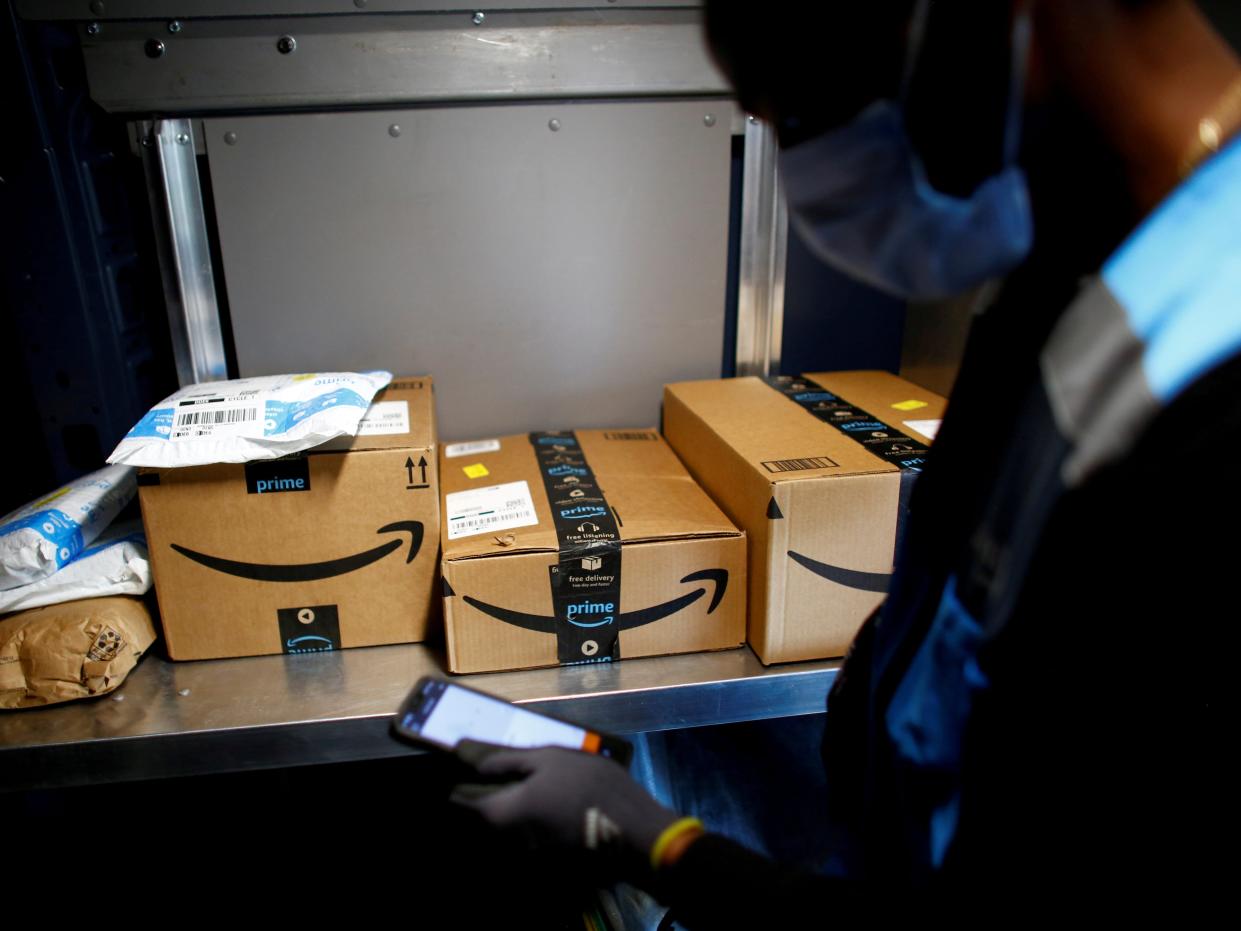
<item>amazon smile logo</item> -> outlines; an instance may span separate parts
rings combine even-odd
[[[661,604],[631,612],[611,613],[612,604],[588,611],[574,610],[570,622],[576,626],[589,627],[615,624],[616,631],[632,629],[666,618],[694,604],[707,594],[708,587],[699,587],[693,591]],[[464,596],[464,601],[472,607],[500,621],[528,630],[556,635],[559,623],[556,617],[538,615],[515,611],[481,601],[470,596]],[[727,589],[729,573],[723,569],[707,569],[689,574],[679,581],[683,584],[709,581],[712,594],[706,614],[714,613]],[[589,622],[578,614],[590,616]]]
[[[328,651],[334,649],[333,641],[329,638],[316,635],[305,635],[300,637],[290,638],[286,641],[286,652],[295,651],[303,652],[314,651]]]
[[[874,573],[848,569],[815,560],[794,551],[790,550],[787,555],[795,562],[820,577],[841,585],[863,591],[879,593],[888,593],[892,573]]]
[[[404,538],[396,538],[364,551],[334,559],[314,563],[286,564],[242,562],[198,552],[177,544],[170,544],[171,548],[181,555],[212,570],[236,577],[265,582],[304,582],[325,579],[346,574],[365,567],[382,559],[391,553],[402,550]],[[402,521],[388,524],[380,528],[376,534],[409,533],[409,547],[405,562],[412,563],[421,548],[424,534],[423,524],[418,521]]]

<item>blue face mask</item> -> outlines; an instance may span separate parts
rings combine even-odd
[[[969,197],[948,196],[932,188],[907,136],[900,104],[889,100],[877,101],[848,124],[781,152],[781,178],[792,224],[817,256],[853,277],[896,296],[911,300],[933,300],[960,294],[1012,270],[1029,254],[1033,241],[1033,221],[1024,173],[1015,165],[1028,22],[1019,17],[1014,34],[1014,76],[1005,141],[1005,169],[984,181]]]

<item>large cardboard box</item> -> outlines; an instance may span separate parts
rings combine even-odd
[[[139,471],[139,494],[167,648],[173,659],[197,659],[258,654],[316,652],[348,647],[424,640],[432,614],[438,566],[439,506],[432,379],[399,377],[374,399],[357,436],[319,446],[300,455],[271,461]]]
[[[445,616],[450,671],[468,672],[609,661],[623,658],[739,647],[745,639],[745,538],[690,477],[656,430],[580,431],[512,436],[444,447],[440,460],[444,499],[443,562]]]
[[[664,397],[664,435],[692,474],[750,539],[748,640],[764,664],[843,655],[861,623],[884,599],[893,566],[894,544],[909,489],[926,456],[946,403],[941,397],[885,372],[859,371],[762,378],[751,377],[666,385]]]

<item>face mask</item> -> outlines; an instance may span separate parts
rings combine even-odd
[[[901,106],[892,100],[877,101],[848,124],[780,153],[781,178],[792,224],[817,256],[853,277],[896,296],[911,300],[933,300],[960,294],[1010,271],[1028,255],[1033,241],[1032,215],[1024,173],[1015,165],[1029,20],[1020,15],[1014,27],[1013,75],[1005,143],[1005,169],[984,181],[969,197],[948,196],[932,188],[905,131]]]

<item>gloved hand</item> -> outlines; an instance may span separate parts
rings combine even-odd
[[[664,831],[679,820],[677,814],[658,803],[640,787],[620,765],[610,759],[575,750],[553,747],[525,750],[501,748],[466,740],[457,747],[457,755],[492,785],[461,785],[452,797],[454,801],[477,811],[486,821],[501,829],[522,831],[533,846],[593,853],[626,878],[637,879],[651,871],[651,852]],[[513,780],[496,786],[495,780]]]

